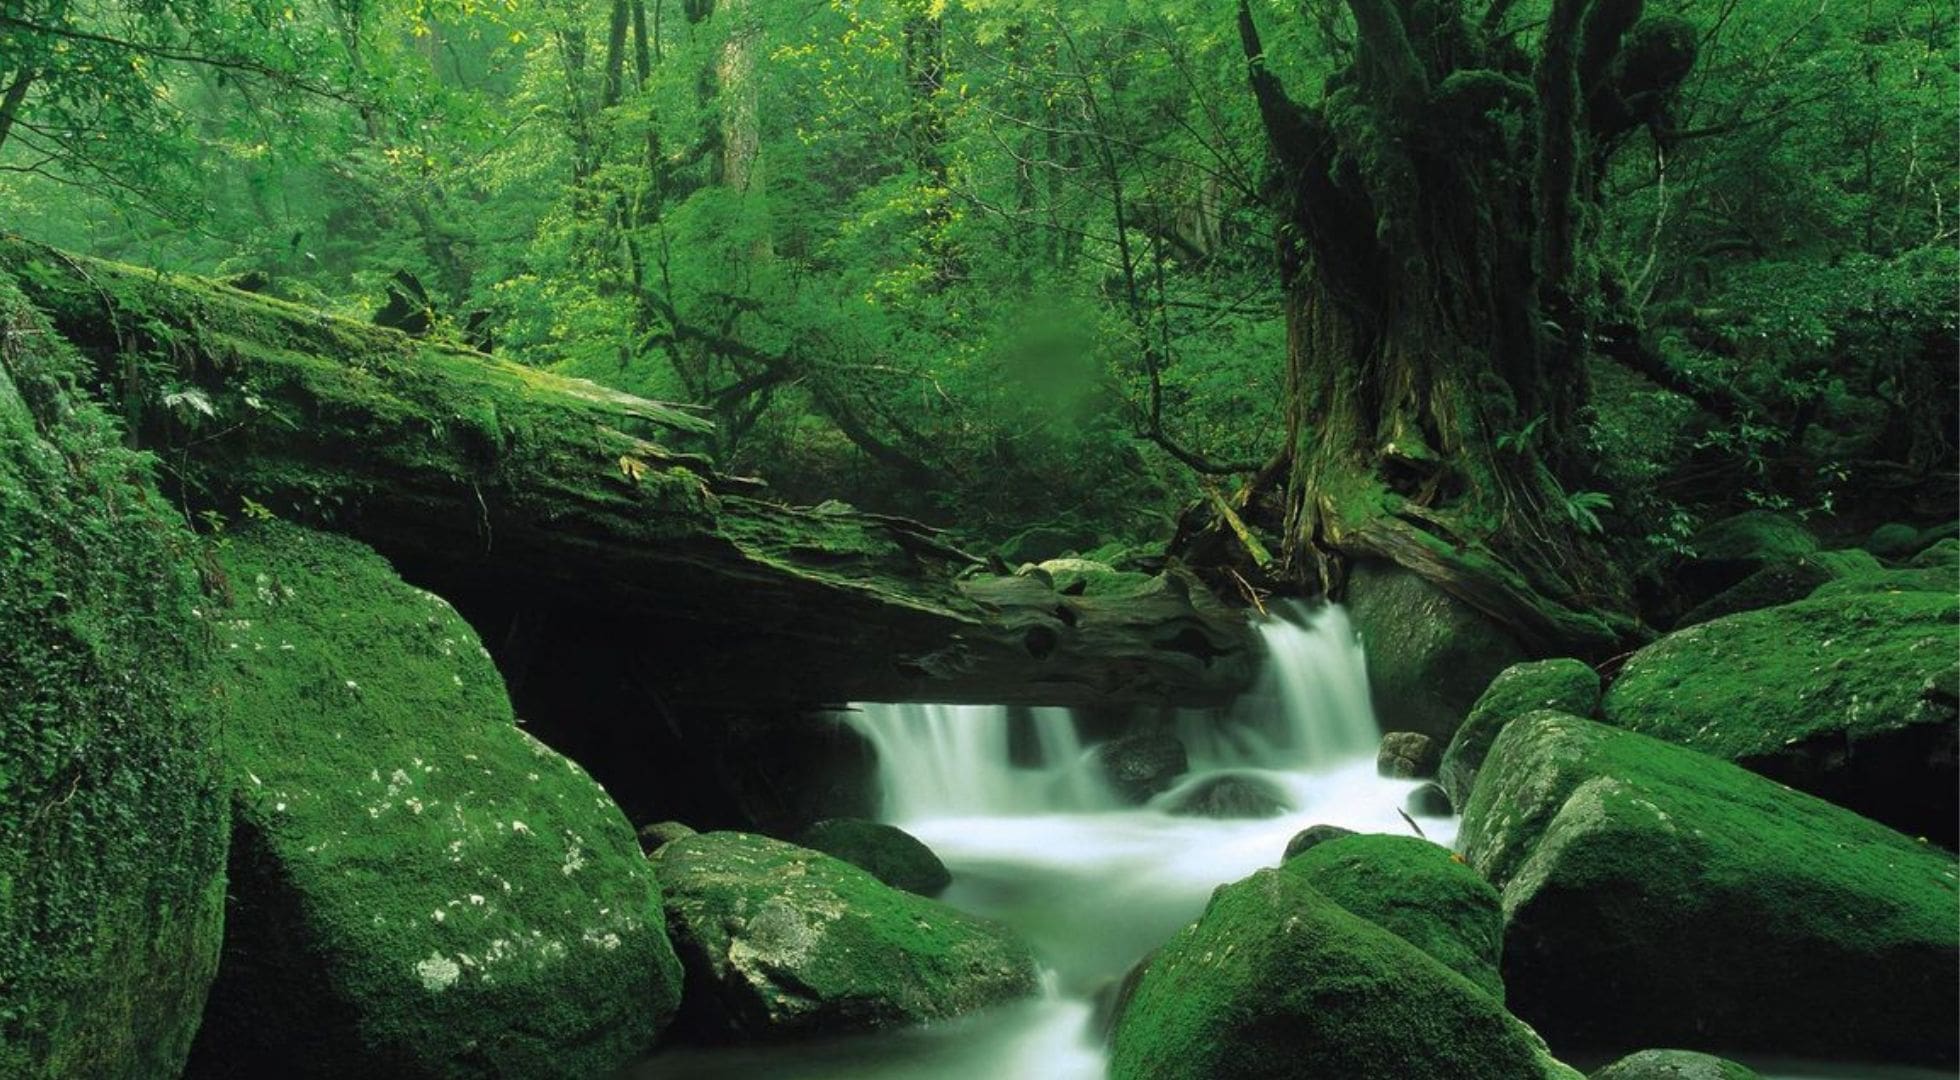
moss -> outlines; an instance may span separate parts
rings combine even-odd
[[[1338,1077],[1360,1080],[1508,1080],[1579,1075],[1549,1059],[1541,1041],[1474,983],[1407,941],[1346,909],[1319,891],[1289,865],[1219,888],[1198,921],[1178,932],[1150,961],[1115,1023],[1109,1074],[1116,1080],[1273,1080]]]
[[[1314,889],[1352,913],[1394,933],[1473,982],[1480,989],[1501,1002],[1505,995],[1498,967],[1503,933],[1498,893],[1462,860],[1445,849],[1418,837],[1355,834],[1315,845],[1283,863],[1283,873],[1301,875]]]
[[[1521,646],[1491,620],[1410,571],[1373,562],[1356,565],[1350,585],[1349,609],[1355,627],[1362,639],[1376,711],[1386,729],[1416,731],[1446,743],[1491,678],[1526,656]]]
[[[677,1004],[679,967],[664,937],[657,886],[625,818],[586,773],[515,727],[501,678],[469,627],[438,597],[403,584],[386,562],[358,543],[275,522],[230,532],[219,549],[232,603],[212,615],[227,670],[223,757],[235,790],[232,931],[191,1076],[338,1076],[378,1071],[401,1077],[602,1076],[646,1051]]]
[[[689,973],[683,1018],[704,1034],[760,1039],[843,1033],[946,1018],[1035,992],[1035,963],[1025,944],[994,923],[886,886],[864,871],[827,855],[751,834],[722,832],[683,838],[667,843],[652,857],[665,885],[669,929]]]
[[[1863,546],[1868,551],[1877,556],[1887,559],[1907,559],[1919,550],[1920,530],[1910,525],[1899,523],[1888,523],[1874,529]]]
[[[1649,1050],[1639,1052],[1616,1061],[1592,1075],[1591,1080],[1762,1080],[1757,1072],[1735,1062],[1690,1051],[1668,1050]]]
[[[1946,838],[1952,836],[1954,768],[1952,747],[1953,702],[1929,691],[1960,657],[1960,598],[1951,593],[1904,592],[1837,595],[1731,616],[1674,633],[1634,655],[1605,697],[1602,713],[1609,722],[1722,757],[1915,832]]]
[[[1467,806],[1478,770],[1503,727],[1518,716],[1537,709],[1551,709],[1583,716],[1593,715],[1600,703],[1600,679],[1590,666],[1576,659],[1564,658],[1513,665],[1498,674],[1481,695],[1444,753],[1437,777],[1455,807]]]
[[[208,638],[197,625],[196,541],[152,485],[150,458],[124,449],[119,428],[76,387],[86,367],[52,333],[0,271],[0,1054],[0,1076],[150,1078],[180,1071],[216,964],[223,912],[224,808],[209,762]]]
[[[1556,1042],[1733,1047],[1808,1056],[1939,1062],[1952,1060],[1951,1027],[1960,975],[1955,931],[1956,867],[1949,854],[1912,841],[1877,823],[1688,749],[1571,716],[1539,711],[1516,720],[1498,737],[1464,816],[1459,843],[1471,863],[1502,889],[1506,918],[1504,973],[1512,1007]]]
[[[868,872],[888,886],[924,896],[937,896],[951,883],[951,876],[944,864],[926,845],[894,826],[866,820],[837,818],[820,821],[801,832],[796,839],[798,845],[832,856]]]

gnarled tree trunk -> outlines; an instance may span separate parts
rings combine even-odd
[[[1250,6],[1242,0],[1238,16],[1253,88],[1271,147],[1287,309],[1290,461],[1284,550],[1293,572],[1337,590],[1346,559],[1375,556],[1405,565],[1535,641],[1602,648],[1625,631],[1618,609],[1624,589],[1587,539],[1594,527],[1576,426],[1587,395],[1585,357],[1604,272],[1586,257],[1587,225],[1599,200],[1597,177],[1612,149],[1644,123],[1663,133],[1666,105],[1693,61],[1695,38],[1678,20],[1642,19],[1640,0],[1554,0],[1536,57],[1526,55],[1503,29],[1506,0],[1495,0],[1475,18],[1461,1],[1348,0],[1356,40],[1318,102],[1301,103],[1269,66]]]

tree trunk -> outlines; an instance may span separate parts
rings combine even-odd
[[[1410,5],[1399,0],[1348,0],[1358,37],[1349,60],[1315,104],[1297,103],[1269,68],[1250,5],[1242,0],[1238,15],[1254,93],[1271,149],[1286,301],[1290,462],[1283,547],[1292,572],[1327,591],[1339,591],[1346,560],[1378,557],[1401,563],[1543,646],[1604,649],[1628,632],[1625,586],[1590,536],[1597,524],[1578,489],[1590,478],[1577,430],[1587,391],[1585,357],[1603,273],[1584,252],[1599,166],[1630,127],[1658,122],[1693,53],[1693,37],[1671,20],[1638,21],[1640,0],[1554,0],[1535,62],[1522,54],[1494,18],[1471,21],[1460,3]]]

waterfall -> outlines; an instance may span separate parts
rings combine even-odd
[[[1025,768],[1012,762],[1010,712],[1003,706],[920,704],[858,704],[845,718],[868,738],[877,752],[886,820],[907,821],[930,817],[1007,816],[1063,810],[1090,810],[1110,801],[1087,760],[1073,717],[1066,709],[1040,708],[1030,710],[1039,761]]]
[[[1333,604],[1312,607],[1297,601],[1279,601],[1257,625],[1266,657],[1256,686],[1227,709],[1179,711],[1176,726],[1196,768],[1250,767],[1313,770],[1374,753],[1381,734],[1373,713],[1362,646],[1343,608]]]
[[[1113,809],[1116,805],[1086,753],[1073,718],[1066,709],[1030,709],[1038,762],[1016,766],[1011,753],[1011,714],[1002,706],[919,704],[858,704],[845,718],[868,738],[878,754],[885,820],[902,822],[941,817],[1010,816]],[[1227,710],[1181,710],[1175,717],[1176,732],[1187,748],[1194,774],[1221,769],[1312,770],[1371,755],[1378,740],[1361,647],[1342,608],[1281,602],[1256,625],[1266,656],[1257,686]]]

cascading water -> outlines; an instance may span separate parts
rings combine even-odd
[[[1015,754],[1014,712],[994,706],[858,705],[847,716],[878,752],[885,818],[925,841],[953,871],[954,883],[942,901],[999,920],[1024,934],[1050,971],[1044,998],[925,1028],[791,1047],[670,1053],[654,1058],[636,1076],[644,1080],[914,1080],[1102,1080],[1106,1064],[1100,1037],[1091,1024],[1092,1002],[1142,957],[1199,914],[1213,888],[1278,862],[1289,838],[1310,824],[1329,823],[1365,832],[1407,832],[1398,810],[1415,784],[1376,777],[1373,756],[1380,734],[1371,708],[1362,649],[1341,608],[1284,606],[1258,626],[1268,656],[1258,685],[1227,710],[1184,710],[1163,719],[1186,746],[1192,769],[1184,781],[1142,807],[1122,806],[1105,786],[1069,712],[1031,709],[1033,753]],[[1168,813],[1183,793],[1223,777],[1249,778],[1284,795],[1291,809],[1275,817],[1225,820]],[[1453,819],[1418,818],[1429,839],[1448,844],[1454,837]]]

